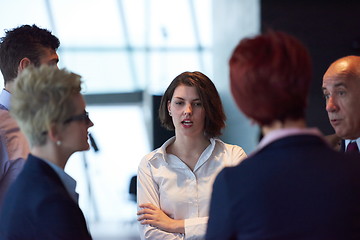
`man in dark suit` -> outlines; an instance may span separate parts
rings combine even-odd
[[[331,148],[317,129],[306,128],[305,111],[311,76],[311,61],[307,50],[296,38],[281,32],[269,32],[255,37],[242,40],[235,49],[230,60],[230,69],[231,89],[236,103],[245,115],[260,126],[264,136],[255,152],[236,167],[226,168],[220,172],[214,184],[206,239],[241,239],[252,240],[265,239],[269,240],[320,239],[334,240],[353,239],[360,239],[360,162],[357,155],[338,153]]]
[[[326,109],[328,113],[329,120],[335,131],[337,136],[343,139],[341,146],[341,151],[354,151],[359,152],[360,140],[360,56],[347,56],[337,60],[330,65],[323,77],[323,91],[326,101]]]

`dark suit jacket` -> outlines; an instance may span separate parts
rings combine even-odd
[[[18,177],[7,193],[0,217],[0,239],[4,240],[11,239],[21,240],[44,239],[54,240],[57,239],[79,240],[92,239],[88,231],[84,216],[78,205],[70,196],[65,187],[56,173],[49,165],[42,160],[31,155],[29,155],[23,170]]]
[[[304,239],[329,240],[360,239],[360,160],[359,156],[337,152],[329,148],[321,138],[311,135],[298,135],[283,138],[271,143],[235,167],[223,169],[216,179],[210,207],[210,214],[206,239],[247,239],[287,240]]]
[[[340,152],[345,152],[345,140],[341,140],[340,148]]]

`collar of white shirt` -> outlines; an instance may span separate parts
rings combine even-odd
[[[156,150],[156,152],[153,157],[148,161],[151,161],[152,159],[156,159],[159,157],[165,162],[167,163],[166,155],[167,156],[166,148],[175,141],[175,136],[166,141],[160,148]],[[221,140],[217,138],[210,138],[210,144],[203,153],[204,154],[200,157],[201,161],[205,161],[210,157],[212,153],[215,148],[216,142],[219,141],[221,142]],[[196,165],[202,164],[202,162],[198,162],[200,163]]]
[[[346,150],[349,143],[354,141],[354,140],[350,140],[346,139],[345,142],[345,148]],[[355,140],[357,144],[358,148],[360,149],[359,145],[360,147],[360,138],[359,138]]]

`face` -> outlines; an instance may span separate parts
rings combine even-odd
[[[195,87],[191,87],[183,85],[179,85],[175,90],[171,100],[168,103],[168,110],[171,115],[175,129],[176,136],[179,134],[189,136],[203,136],[204,132],[205,115],[205,111],[201,102],[199,96]]]
[[[338,136],[344,139],[355,139],[360,137],[360,79],[356,79],[353,74],[349,74],[349,62],[344,61],[331,66],[325,74],[323,80],[323,91],[326,101],[326,109],[330,122]]]
[[[43,54],[40,58],[40,62],[41,66],[43,64],[57,66],[58,61],[59,63],[59,58],[55,50],[54,50],[50,48],[44,48],[43,53]]]
[[[71,154],[77,151],[83,151],[89,149],[88,136],[88,128],[93,126],[92,120],[86,118],[85,111],[85,102],[81,94],[76,94],[78,95],[73,96],[73,104],[75,108],[74,114],[64,123],[61,132],[61,136],[62,146]]]

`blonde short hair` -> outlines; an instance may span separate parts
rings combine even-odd
[[[80,94],[81,88],[81,76],[53,66],[42,65],[38,68],[31,66],[27,67],[15,80],[15,85],[12,93],[11,104],[11,114],[18,122],[21,129],[27,137],[31,146],[40,146],[45,144],[47,136],[46,134],[52,124],[61,124],[73,114],[75,110],[73,104],[73,95]]]

